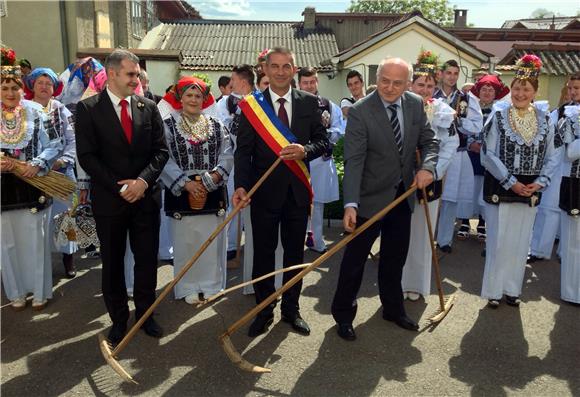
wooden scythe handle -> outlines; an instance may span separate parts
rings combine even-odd
[[[243,207],[243,203],[240,203],[214,231],[199,249],[175,277],[165,288],[150,307],[134,325],[127,334],[111,353],[112,356],[116,356],[119,352],[123,350],[138,331],[145,321],[148,319],[155,309],[181,279],[225,227],[231,220]],[[249,199],[282,161],[279,156],[277,159],[256,183],[248,193],[247,198]]]
[[[233,324],[220,336],[220,340],[230,336],[277,298],[303,278],[311,271],[320,265],[341,249],[347,244],[383,217],[399,204],[410,196],[417,190],[417,186],[413,186],[364,223],[353,232],[347,236],[297,274],[289,281],[263,301],[248,312]]]

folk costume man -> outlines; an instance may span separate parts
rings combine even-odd
[[[481,110],[477,99],[470,93],[466,94],[457,88],[457,83],[460,71],[458,63],[454,60],[450,60],[444,63],[441,78],[441,87],[434,93],[433,98],[443,98],[452,109],[456,110],[456,118],[451,127],[451,134],[459,134],[460,144],[447,173],[442,199],[441,211],[438,225],[437,240],[439,245],[444,252],[450,252],[453,238],[455,219],[460,217],[462,224],[457,234],[459,239],[465,239],[469,237],[469,219],[478,212],[476,205],[478,201],[474,193],[475,171],[478,165],[474,163],[467,151],[467,138],[481,133],[483,126]]]
[[[326,252],[326,245],[323,238],[323,226],[324,204],[339,200],[339,184],[337,172],[332,156],[333,147],[343,135],[342,116],[339,106],[318,94],[318,76],[316,70],[310,67],[302,67],[298,73],[298,84],[300,89],[316,96],[318,100],[318,105],[322,115],[322,123],[326,128],[329,141],[329,146],[324,155],[310,162],[310,170],[312,187],[314,195],[310,226],[306,242],[307,247],[315,252],[322,253]]]
[[[235,155],[235,192],[233,198],[234,206],[241,202],[248,203],[247,193],[279,156],[286,164],[280,164],[266,180],[251,199],[251,216],[254,242],[253,277],[258,277],[274,270],[276,248],[278,244],[278,230],[281,229],[281,240],[284,251],[284,267],[303,263],[303,251],[309,209],[311,201],[311,190],[307,175],[300,173],[310,161],[323,154],[328,145],[326,130],[322,124],[317,98],[310,94],[291,88],[291,81],[296,73],[295,56],[290,50],[283,48],[274,48],[268,51],[263,69],[270,80],[270,86],[263,94],[255,92],[260,100],[254,103],[269,112],[283,131],[295,141],[275,153],[262,138],[251,123],[245,110],[240,122]],[[310,331],[308,324],[301,317],[299,309],[299,298],[302,282],[298,282],[282,296],[282,320],[290,323],[297,332],[308,335]],[[274,303],[264,309],[256,318],[249,329],[248,335],[254,337],[266,331],[273,320]],[[255,284],[256,303],[261,302],[274,292],[274,280],[270,278]],[[284,282],[288,281],[298,272],[285,272]]]
[[[128,233],[135,260],[134,300],[136,308],[135,316],[138,320],[154,301],[157,276],[157,262],[159,242],[161,192],[157,181],[168,159],[168,150],[165,143],[162,119],[154,102],[134,94],[139,82],[139,58],[126,50],[115,50],[107,58],[105,65],[108,77],[107,88],[103,92],[78,103],[76,113],[77,137],[76,141],[79,163],[91,178],[91,196],[98,237],[101,243],[101,256],[103,263],[102,290],[106,306],[113,324],[108,336],[110,343],[117,344],[125,336],[129,316],[124,273],[124,258]],[[144,330],[149,336],[162,337],[162,330],[151,315],[143,325]]]
[[[426,187],[435,180],[439,145],[435,134],[427,119],[422,98],[406,91],[412,72],[409,65],[398,57],[382,60],[377,71],[377,90],[356,103],[350,110],[345,136],[345,176],[343,181],[345,210],[343,221],[345,229],[351,232],[415,184],[420,188]],[[409,330],[418,330],[417,324],[406,315],[403,303],[403,292],[401,286],[401,276],[409,245],[412,210],[414,206],[414,196],[411,196],[347,245],[342,261],[338,283],[332,306],[332,313],[337,325],[338,335],[347,341],[356,339],[353,324],[357,309],[357,296],[362,279],[365,263],[371,247],[380,233],[381,241],[378,277],[380,299],[383,306],[383,318]],[[416,170],[416,149],[421,151],[421,166]]]

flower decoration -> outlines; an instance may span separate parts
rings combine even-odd
[[[422,49],[417,58],[417,64],[413,65],[413,71],[414,75],[419,76],[428,76],[430,75],[435,76],[436,71],[439,57],[431,51]]]
[[[13,49],[3,46],[1,48],[1,65],[4,66],[14,66],[16,59],[15,53]]]
[[[542,61],[538,56],[531,54],[525,54],[516,62],[515,67],[515,77],[522,80],[531,79],[537,79],[540,73],[542,65]]]

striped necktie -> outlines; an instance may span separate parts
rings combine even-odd
[[[398,149],[400,154],[402,154],[403,148],[403,142],[400,125],[397,112],[398,104],[392,104],[387,107],[390,113],[390,120],[395,139]]]

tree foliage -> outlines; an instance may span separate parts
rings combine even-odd
[[[558,17],[560,16],[564,16],[560,13],[554,13],[554,12],[544,8],[537,8],[531,13],[530,18],[550,18],[554,16]]]
[[[423,16],[431,21],[444,26],[448,26],[452,24],[454,19],[454,7],[451,6],[448,0],[351,0],[351,4],[347,11],[352,12],[378,13],[397,14],[403,14],[418,10],[423,14]]]

